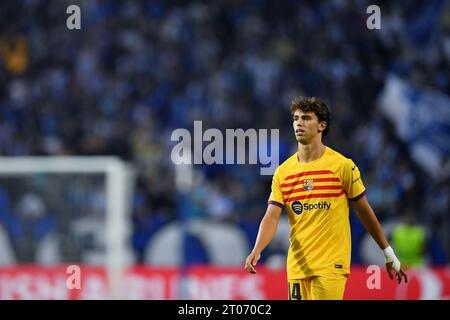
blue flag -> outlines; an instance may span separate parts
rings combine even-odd
[[[383,114],[394,123],[398,137],[408,144],[413,159],[428,173],[435,179],[443,179],[447,177],[449,173],[443,170],[444,164],[450,155],[450,98],[442,93],[414,87],[407,82],[393,75],[387,77],[384,88],[379,97],[378,106]]]

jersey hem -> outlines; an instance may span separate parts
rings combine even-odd
[[[283,209],[284,208],[284,204],[281,203],[276,201],[268,201],[268,203],[266,204],[271,205],[269,204],[277,206]]]
[[[349,269],[342,269],[328,268],[322,270],[306,274],[288,275],[287,279],[290,280],[296,280],[303,279],[311,277],[324,275],[327,274],[344,274],[348,275],[351,273]]]
[[[361,194],[353,198],[349,198],[349,201],[356,201],[363,197],[366,193],[366,190],[364,190]]]

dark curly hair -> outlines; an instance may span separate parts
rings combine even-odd
[[[331,115],[329,110],[327,106],[324,102],[319,99],[315,97],[298,97],[292,101],[290,109],[292,114],[294,114],[296,110],[300,109],[301,111],[306,112],[314,112],[318,118],[319,122],[325,121],[327,124],[323,133],[325,137],[328,132],[330,127]]]

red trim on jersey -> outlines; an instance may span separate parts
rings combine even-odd
[[[276,201],[268,201],[268,205],[271,205],[269,204],[277,206],[283,209],[284,207],[284,205]]]
[[[329,185],[327,186],[313,186],[315,187],[311,190],[341,190],[343,187],[339,185]],[[282,194],[284,195],[288,195],[292,193],[303,192],[307,192],[308,190],[303,189],[305,188],[300,188],[298,189],[294,189],[290,191],[283,191]]]
[[[284,179],[287,180],[292,179],[298,177],[312,175],[330,174],[334,174],[332,171],[328,170],[320,170],[318,171],[309,171],[303,172],[288,176]]]
[[[313,182],[340,182],[339,178],[315,178],[314,177]],[[294,182],[285,184],[281,184],[280,187],[285,187],[294,186],[300,184],[304,184],[304,180]]]
[[[300,195],[302,196],[293,197],[286,200],[285,202],[288,202],[298,200],[313,198],[321,198],[334,197],[338,197],[345,194],[345,191],[343,191],[339,193],[332,193],[316,194]]]

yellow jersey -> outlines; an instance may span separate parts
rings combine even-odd
[[[271,192],[268,203],[270,205],[276,205],[282,208],[286,207],[290,226],[290,245],[287,258],[287,269],[288,279],[299,279],[331,273],[350,274],[351,244],[351,236],[349,218],[349,200],[357,200],[365,195],[365,188],[361,179],[359,170],[352,160],[347,158],[327,146],[324,153],[319,159],[306,163],[298,162],[297,152],[289,158],[278,167],[273,176]]]

